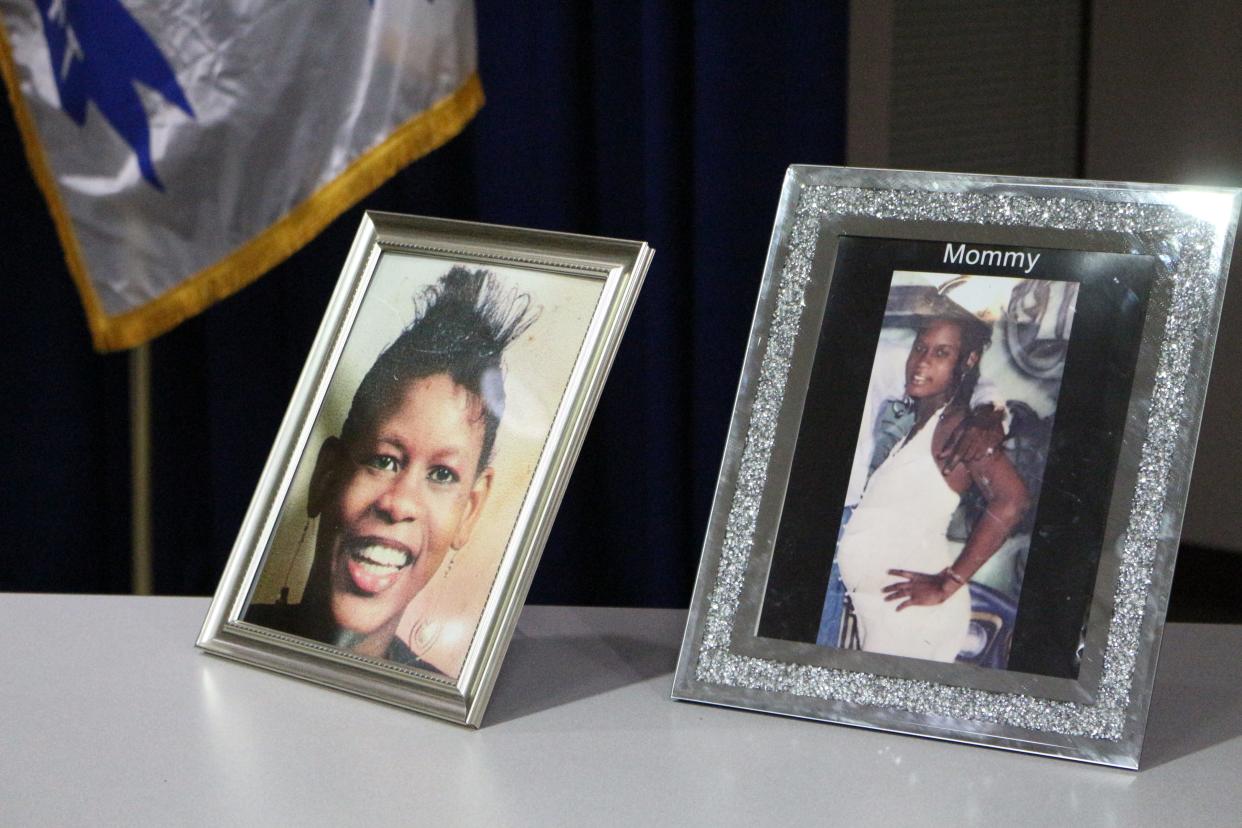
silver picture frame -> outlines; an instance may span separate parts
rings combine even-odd
[[[1137,769],[1242,190],[865,169],[792,166],[785,178],[674,682],[674,698]],[[840,627],[814,627],[829,617],[832,565],[850,517],[842,508],[852,457],[862,455],[863,399],[882,324],[906,270],[931,278],[971,272],[995,281],[1007,276],[1072,281],[1078,309],[1058,367],[1060,402],[1039,472],[1043,485],[1022,559],[1001,667],[864,649]],[[1042,251],[1059,271],[1043,277],[1023,251]],[[880,555],[882,533],[871,544],[852,539],[851,554]],[[844,391],[847,376],[861,377],[857,393]],[[1088,563],[1066,567],[1069,553]]]
[[[646,243],[368,211],[355,237],[196,643],[208,652],[473,727],[479,726],[572,469],[654,251]],[[362,376],[397,374],[374,367],[404,334],[435,315],[437,327],[409,349],[421,354],[469,347],[482,333],[456,333],[444,310],[451,271],[461,271],[479,295],[456,307],[492,306],[492,340],[469,353],[484,368],[437,368],[454,392],[469,384],[450,371],[475,371],[477,384],[463,396],[461,425],[440,439],[433,425],[392,436],[376,423],[415,400],[446,400],[407,384],[365,417],[347,440],[342,422],[355,416]],[[355,481],[387,480],[400,469],[403,501],[391,493],[354,509]],[[389,594],[377,625],[355,608]],[[490,451],[485,437],[484,410],[498,412]],[[458,458],[440,443],[461,438],[465,453]],[[463,506],[436,512],[429,498]],[[385,525],[405,527],[400,545]],[[372,438],[383,443],[382,454],[363,446]],[[446,402],[433,412],[456,411]]]

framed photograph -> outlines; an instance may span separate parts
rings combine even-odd
[[[841,168],[792,167],[786,177],[672,694],[679,698],[1121,766],[1137,767],[1238,210],[1240,191]]]
[[[207,651],[458,722],[478,727],[548,533],[653,251],[643,243],[371,212],[364,217],[258,486],[197,643]]]

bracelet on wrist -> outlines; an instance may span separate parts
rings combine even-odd
[[[955,582],[960,586],[966,586],[967,581],[950,567],[945,567],[940,574]]]

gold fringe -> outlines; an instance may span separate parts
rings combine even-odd
[[[100,351],[122,350],[144,343],[241,289],[300,249],[332,221],[411,162],[437,148],[458,134],[483,105],[484,97],[478,74],[472,74],[457,90],[398,127],[387,139],[352,162],[342,173],[224,259],[204,269],[143,306],[113,317],[106,316],[88,275],[80,249],[20,89],[20,83],[6,34],[0,25],[0,65],[32,171],[47,202],[64,250],[65,260],[81,296],[95,348]]]
[[[97,350],[106,350],[101,344],[97,327],[100,322],[106,322],[107,318],[100,304],[87,274],[83,257],[66,210],[61,200],[31,114],[27,108],[20,87],[20,81],[3,19],[0,17],[0,69],[29,164],[36,182],[43,194],[60,240],[67,267],[78,289]]]

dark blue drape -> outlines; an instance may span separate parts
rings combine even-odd
[[[843,161],[846,3],[749,4],[642,2],[522,4],[483,0],[478,3],[480,69],[489,103],[464,134],[404,172],[262,280],[154,343],[153,355],[156,588],[163,593],[208,594],[216,583],[363,209],[372,208],[648,240],[658,250],[531,591],[533,602],[684,606],[696,566],[783,173],[790,163],[838,164]],[[4,227],[6,299],[0,309],[6,333],[4,418],[11,443],[3,455],[5,542],[0,545],[0,588],[123,592],[129,582],[125,357],[94,355],[49,221],[22,161],[9,117],[2,159],[9,183]]]

